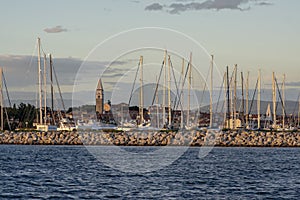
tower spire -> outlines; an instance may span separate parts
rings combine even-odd
[[[103,114],[104,98],[104,92],[102,83],[101,78],[98,81],[98,82],[96,90],[96,111],[97,117],[101,116],[101,114]]]

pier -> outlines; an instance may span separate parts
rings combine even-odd
[[[0,144],[21,145],[106,145],[129,146],[200,146],[240,147],[300,147],[300,132],[274,132],[252,131],[249,132],[245,131],[235,131],[209,132],[204,131],[176,132],[161,132],[157,131],[149,132],[116,132],[112,131],[82,132],[10,132],[6,131],[0,133]]]

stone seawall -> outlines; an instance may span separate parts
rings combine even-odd
[[[132,146],[163,146],[167,145],[182,146],[213,146],[236,147],[300,147],[300,132],[261,132],[257,131],[247,132],[243,131],[217,132],[201,132],[197,131],[185,132],[110,132],[9,132],[5,131],[0,133],[0,144],[11,144],[34,145],[109,145]]]

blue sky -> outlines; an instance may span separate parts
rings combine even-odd
[[[299,75],[300,29],[299,23],[300,15],[300,0],[214,0],[210,1],[200,0],[196,1],[180,0],[154,1],[150,0],[143,1],[125,0],[77,1],[69,0],[35,1],[31,0],[23,1],[9,0],[1,2],[0,13],[1,30],[0,35],[0,62],[6,55],[6,66],[4,66],[9,80],[13,79],[21,70],[10,70],[15,63],[15,57],[7,55],[31,56],[35,54],[36,38],[41,36],[44,50],[50,52],[57,58],[65,59],[73,58],[79,61],[84,59],[95,46],[109,37],[122,31],[140,27],[160,27],[173,29],[183,33],[195,39],[210,53],[215,55],[215,61],[222,73],[227,65],[232,66],[237,63],[243,71],[251,71],[252,80],[256,77],[258,68],[262,69],[266,84],[271,78],[271,70],[281,75],[286,72],[288,81],[298,85]],[[21,88],[24,92],[31,85],[25,83],[20,87],[12,86],[12,90],[16,91]],[[170,13],[174,7],[174,2],[180,11],[175,14]],[[145,9],[155,3],[157,10]],[[211,9],[203,7],[203,2],[210,3]],[[74,67],[70,73],[71,78],[79,67]],[[69,89],[68,83],[61,79],[62,85]],[[62,30],[57,33],[46,33],[56,30]],[[25,67],[28,71],[34,68]],[[217,10],[213,6],[219,6]],[[238,7],[229,7],[234,5]]]

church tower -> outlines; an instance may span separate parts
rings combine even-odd
[[[97,116],[101,115],[103,114],[104,98],[104,92],[101,79],[99,79],[98,82],[96,92],[96,110]]]

